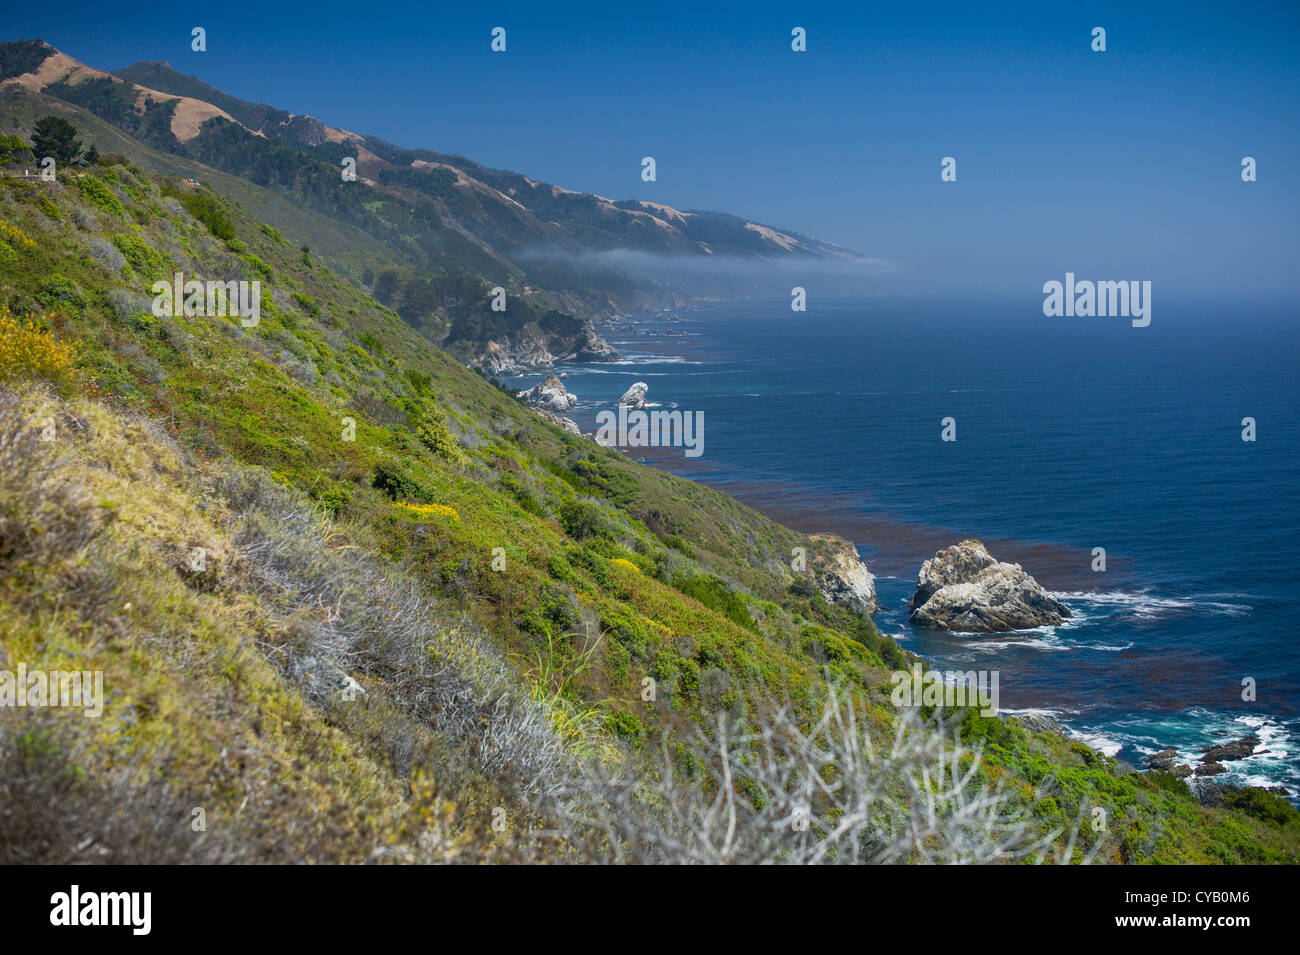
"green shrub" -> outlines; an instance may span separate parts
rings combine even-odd
[[[110,186],[106,182],[94,175],[87,175],[75,181],[79,189],[88,202],[100,210],[123,219],[127,213]]]
[[[1140,784],[1146,788],[1170,793],[1188,799],[1192,798],[1191,790],[1185,781],[1168,772],[1158,771],[1152,771],[1138,774]]]
[[[509,471],[501,471],[499,481],[500,486],[528,513],[538,516],[544,516],[545,511],[526,485],[513,473]]]
[[[693,560],[697,558],[697,554],[694,548],[683,538],[677,534],[670,534],[662,537],[663,544],[687,556]]]
[[[603,632],[610,640],[610,644],[626,648],[631,657],[641,662],[648,660],[650,651],[650,638],[645,628],[632,610],[623,606],[617,606],[604,611],[601,616],[601,627]]]
[[[1223,794],[1225,806],[1284,827],[1291,826],[1300,826],[1300,812],[1283,797],[1256,787],[1240,789],[1225,787]]]
[[[47,309],[62,309],[78,314],[85,304],[82,294],[71,280],[58,273],[52,273],[41,285],[35,294],[35,300]]]
[[[570,551],[570,563],[587,571],[600,588],[607,590],[611,587],[612,583],[608,561],[588,546],[583,546]]]
[[[233,225],[225,215],[217,198],[213,195],[205,192],[183,191],[172,188],[167,193],[176,197],[193,217],[206,226],[212,235],[227,242],[237,237]]]
[[[62,221],[62,215],[57,205],[47,196],[42,195],[38,201],[38,209],[48,218],[55,221]]]
[[[548,573],[554,578],[575,587],[580,585],[580,581],[569,562],[562,554],[557,553],[550,557],[547,567]]]
[[[315,299],[308,295],[299,292],[295,292],[291,295],[293,299],[305,313],[313,317],[319,316],[321,311],[319,304]]]
[[[398,463],[384,462],[376,467],[372,485],[383,492],[393,501],[430,501],[433,497],[428,488],[409,474]]]
[[[724,581],[716,577],[704,577],[679,574],[673,581],[673,586],[683,593],[694,598],[707,607],[721,613],[729,619],[747,629],[753,630],[755,626],[744,597],[730,588]]]
[[[610,524],[603,509],[593,502],[574,498],[564,501],[560,506],[557,517],[564,530],[575,540],[583,540],[593,537],[605,537],[611,534]]]
[[[274,280],[274,271],[272,267],[258,256],[252,253],[241,253],[236,256],[251,268],[265,281],[269,283]]]
[[[639,717],[632,713],[625,712],[611,713],[606,719],[604,725],[605,731],[635,744],[639,744],[645,737],[645,728]]]
[[[416,435],[421,442],[438,456],[449,463],[458,464],[463,463],[464,459],[459,443],[451,431],[442,415],[435,408],[427,407],[416,426]]]
[[[171,260],[166,254],[150,246],[136,233],[128,232],[115,235],[111,238],[112,243],[123,255],[132,269],[140,276],[147,279],[157,278],[166,275],[170,272]]]

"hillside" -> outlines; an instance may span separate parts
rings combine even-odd
[[[102,672],[102,717],[49,708],[0,707],[0,862],[339,861],[929,861],[1294,862],[1300,859],[1300,817],[1270,794],[1248,789],[1211,808],[1170,775],[1132,772],[1074,740],[964,708],[899,712],[890,701],[890,673],[913,663],[850,597],[858,560],[848,541],[796,533],[720,494],[558,429],[430,341],[393,309],[229,197],[103,152],[94,163],[61,169],[55,181],[0,177],[0,670]],[[153,284],[183,279],[260,283],[260,311],[253,325],[211,309],[157,309]],[[48,95],[25,90],[4,99],[5,110],[38,110]],[[718,804],[739,815],[740,836],[721,839]],[[3,112],[0,127],[25,134],[36,114]]]
[[[487,342],[496,342],[511,358],[491,368],[497,374],[550,363],[554,359],[603,360],[614,357],[585,324],[573,325],[567,315],[585,319],[652,306],[678,304],[692,297],[747,294],[746,280],[720,272],[676,270],[657,276],[621,265],[609,252],[660,256],[664,261],[798,259],[856,262],[864,258],[849,250],[723,213],[686,210],[633,200],[616,201],[480,165],[462,156],[398,146],[260,103],[245,102],[160,62],[143,62],[111,73],[87,66],[39,40],[0,44],[0,96],[15,98],[21,91],[70,103],[159,152],[194,160],[206,167],[198,178],[237,198],[205,170],[218,170],[360,231],[385,246],[389,261],[358,266],[355,256],[333,258],[325,248],[327,260],[433,340],[469,362],[482,362]],[[508,292],[505,311],[492,311],[490,290],[499,286]],[[342,180],[343,162],[355,162],[355,182]]]

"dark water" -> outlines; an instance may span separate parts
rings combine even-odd
[[[1295,500],[1300,463],[1296,389],[1300,339],[1295,308],[1164,303],[1157,297],[1149,328],[1110,318],[1045,319],[1038,300],[1005,306],[865,300],[836,303],[795,315],[786,304],[740,303],[622,322],[602,331],[625,357],[618,365],[562,366],[581,403],[574,416],[586,431],[634,380],[648,383],[650,399],[667,408],[706,412],[704,455],[688,460],[675,448],[647,455],[658,465],[712,484],[800,529],[835,531],[853,539],[875,574],[883,606],[876,623],[940,669],[998,670],[1003,710],[1050,710],[1090,744],[1132,762],[1168,744],[1189,762],[1206,746],[1252,732],[1262,738],[1261,753],[1229,766],[1230,780],[1299,790],[1300,657],[1293,620],[1300,581],[1300,515]],[[972,535],[984,541],[997,558],[1019,561],[1075,611],[1063,626],[994,637],[912,629],[904,612],[920,563],[940,547]],[[956,442],[940,441],[941,418],[956,418]],[[1242,441],[1242,418],[1257,421],[1258,441]],[[1095,547],[1106,549],[1106,572],[1091,570]],[[1241,701],[1244,678],[1255,680],[1256,702]]]

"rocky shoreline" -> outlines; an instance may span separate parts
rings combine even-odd
[[[552,371],[557,362],[601,363],[620,360],[618,352],[596,333],[591,323],[586,322],[579,337],[562,339],[549,334],[534,323],[526,325],[510,338],[489,341],[476,353],[471,355],[467,363],[490,377],[504,377],[524,375],[539,371]]]
[[[1169,745],[1144,760],[1150,771],[1166,772],[1178,778],[1217,776],[1229,771],[1222,763],[1243,760],[1255,754],[1261,741],[1259,736],[1251,734],[1227,743],[1208,747],[1203,750],[1199,760],[1200,765],[1194,769],[1191,765],[1178,763],[1178,751]]]
[[[914,556],[883,572],[886,576],[915,574],[915,590],[906,604],[908,620],[914,627],[960,634],[981,635],[1033,630],[1065,624],[1077,613],[1030,574],[1035,568],[1052,576],[1055,590],[1091,590],[1092,581],[1070,579],[1061,587],[1063,560],[1048,549],[993,543],[1003,561],[979,541],[969,539],[939,547],[917,570]],[[1149,757],[1122,764],[1128,771],[1166,773],[1185,783],[1203,802],[1221,798],[1244,759],[1260,754],[1258,737],[1230,738],[1197,754],[1181,754],[1170,746]],[[847,540],[842,540],[842,550],[833,548],[831,556],[808,557],[814,584],[827,603],[840,605],[873,617],[881,608],[874,574]],[[539,412],[577,434],[577,427],[564,417],[563,383],[548,378],[524,392]],[[1078,740],[1056,717],[1047,714],[1003,713],[1002,717],[1032,731]],[[631,409],[645,408],[648,403],[646,382],[637,381],[625,390],[617,403]],[[801,526],[815,538],[833,536],[814,533],[817,528],[826,526],[811,509],[791,526]],[[941,539],[925,541],[928,550],[945,542]],[[773,511],[759,502],[750,502],[769,514]],[[1072,552],[1070,567],[1079,565]],[[1046,570],[1038,566],[1040,558],[1046,562]],[[1288,794],[1277,786],[1270,791]],[[773,516],[781,520],[779,506]],[[1012,547],[1010,556],[1001,547]]]

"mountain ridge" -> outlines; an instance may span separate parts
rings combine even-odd
[[[426,149],[400,147],[373,136],[368,136],[332,126],[308,114],[295,114],[264,103],[252,103],[227,94],[193,75],[181,73],[165,61],[141,61],[111,73],[118,78],[173,95],[189,95],[195,99],[204,99],[225,111],[251,131],[273,138],[295,138],[316,146],[325,141],[338,142],[373,143],[416,156],[409,163],[410,168],[446,166],[467,177],[464,167],[471,166],[486,170],[495,176],[518,177],[535,189],[549,189],[553,199],[562,194],[593,197],[603,205],[617,207],[620,202],[638,204],[622,211],[647,216],[687,238],[677,224],[686,225],[691,218],[719,216],[735,220],[765,243],[764,251],[820,255],[850,259],[866,258],[862,254],[835,244],[813,239],[795,232],[724,213],[705,210],[680,210],[666,204],[639,200],[618,200],[592,193],[569,189],[510,171],[484,167],[459,153],[446,154]],[[494,190],[507,202],[519,202],[499,190]],[[384,161],[368,150],[371,164]],[[699,239],[701,251],[709,249],[707,242]],[[278,120],[269,132],[266,124]],[[439,158],[424,160],[425,155]]]
[[[651,308],[676,307],[698,300],[754,295],[757,272],[731,274],[716,263],[804,262],[853,267],[871,261],[855,251],[725,213],[678,209],[661,203],[612,199],[555,185],[518,173],[486,167],[460,155],[402,147],[271,106],[234,97],[161,61],[142,61],[111,73],[86,65],[41,40],[0,44],[0,89],[50,96],[85,110],[145,145],[235,176],[363,232],[389,247],[394,262],[379,270],[325,252],[327,260],[436,343],[475,366],[500,375],[550,368],[556,360],[608,360],[618,357],[595,333],[591,322]],[[354,165],[355,182],[343,178],[343,164]],[[567,313],[586,323],[580,329],[563,319]],[[503,309],[495,288],[507,293]]]

